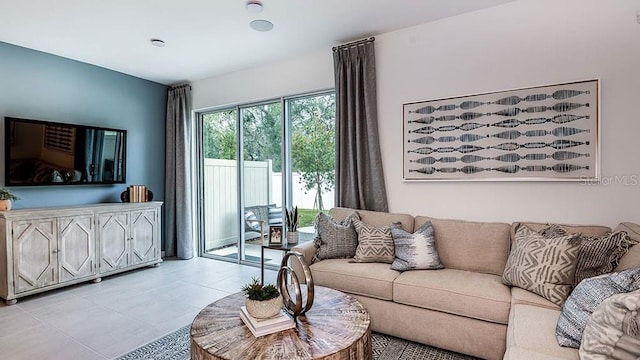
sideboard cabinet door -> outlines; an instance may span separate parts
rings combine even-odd
[[[96,254],[96,248],[94,225],[95,221],[93,215],[83,215],[85,216],[64,217],[58,218],[58,245],[59,281],[62,282],[91,277],[97,273]]]
[[[99,214],[98,223],[98,229],[100,248],[100,273],[105,273],[127,267],[130,263],[129,254],[129,248],[130,236],[129,231],[130,217],[129,212],[119,212],[115,213],[105,213]]]
[[[131,211],[131,249],[132,265],[148,262],[158,258],[160,249],[158,213],[158,209],[148,209],[150,210]]]
[[[56,218],[48,218],[46,219],[32,219],[28,220],[14,221],[12,227],[12,242],[14,258],[13,264],[14,292],[18,293],[39,288],[58,283],[58,271],[57,260],[58,244],[56,240]]]

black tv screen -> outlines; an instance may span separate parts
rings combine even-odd
[[[5,186],[70,185],[93,184],[113,184],[126,182],[126,130],[121,130],[81,125],[76,125],[56,122],[5,117]]]

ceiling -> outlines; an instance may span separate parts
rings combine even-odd
[[[164,84],[171,84],[198,80],[324,49],[346,42],[456,15],[502,4],[514,0],[262,0],[263,12],[253,13],[246,10],[246,0],[68,0],[61,1],[41,0],[0,0],[0,41],[33,49],[92,64]],[[249,26],[249,22],[256,19],[266,19],[274,23],[274,28],[269,32],[254,31]],[[165,48],[154,47],[149,43],[152,38],[162,39],[167,43]]]

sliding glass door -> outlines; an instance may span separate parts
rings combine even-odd
[[[283,200],[282,192],[283,184],[281,180],[283,163],[282,158],[283,149],[282,110],[280,102],[270,102],[241,108],[240,113],[242,120],[242,144],[243,160],[241,168],[243,181],[242,187],[243,203],[243,218],[245,222],[244,240],[241,244],[244,251],[244,260],[255,262],[260,262],[261,246],[264,241],[268,241],[269,228],[273,225],[281,225],[282,219],[281,211]]]
[[[200,182],[200,252],[202,256],[243,263],[260,263],[261,244],[268,244],[270,227],[283,226],[283,211],[284,207],[298,206],[300,210],[300,241],[310,241],[314,238],[313,221],[318,211],[332,207],[335,163],[335,96],[333,92],[293,97],[217,110],[199,114],[199,136],[201,144],[199,176]],[[265,261],[267,265],[279,265],[283,251],[265,249]]]

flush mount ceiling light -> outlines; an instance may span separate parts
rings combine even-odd
[[[269,31],[273,29],[273,23],[267,20],[260,19],[258,20],[254,20],[250,22],[250,27],[255,30],[258,31],[265,32]]]
[[[263,9],[263,5],[258,1],[248,1],[246,5],[247,10],[252,13],[260,13]]]
[[[160,47],[165,47],[166,45],[164,41],[160,39],[151,39],[150,42],[153,46]]]

